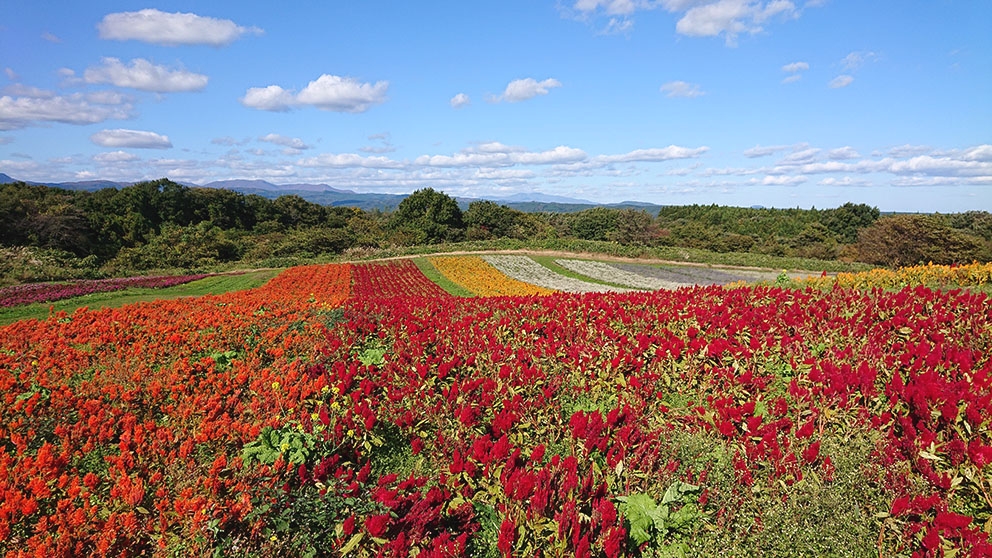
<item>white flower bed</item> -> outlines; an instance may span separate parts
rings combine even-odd
[[[487,255],[482,258],[501,272],[512,278],[553,290],[576,293],[595,292],[624,292],[628,289],[590,283],[561,275],[543,266],[526,256],[510,255]]]
[[[619,269],[602,262],[567,259],[560,259],[555,262],[571,271],[599,280],[629,287],[652,290],[665,289],[674,289],[685,286],[690,284],[670,281],[657,278],[644,276],[630,271]]]

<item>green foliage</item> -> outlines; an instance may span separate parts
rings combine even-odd
[[[859,260],[881,265],[901,267],[930,263],[940,264],[967,263],[974,261],[985,261],[992,257],[992,245],[980,237],[951,228],[942,220],[935,216],[923,215],[896,215],[880,219],[860,232],[855,246]]]
[[[318,439],[314,434],[291,427],[280,429],[265,426],[255,441],[247,443],[242,450],[242,458],[245,464],[249,466],[253,463],[274,464],[280,457],[290,464],[299,465],[308,461],[318,444]]]
[[[431,188],[427,188],[416,191],[402,201],[390,219],[390,225],[393,230],[407,235],[399,238],[401,243],[431,244],[461,240],[464,235],[464,226],[462,213],[455,200],[442,192],[436,191]]]
[[[618,498],[621,503],[620,510],[624,517],[628,528],[628,536],[634,550],[641,548],[645,543],[649,543],[654,556],[686,556],[688,545],[677,539],[681,536],[690,534],[695,524],[701,519],[702,515],[694,501],[694,495],[699,495],[700,487],[676,480],[668,487],[660,503],[644,493],[637,493]]]

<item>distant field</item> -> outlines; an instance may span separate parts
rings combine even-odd
[[[254,288],[264,284],[283,270],[264,270],[237,274],[218,275],[174,287],[160,289],[140,288],[110,292],[96,293],[49,303],[37,303],[0,309],[0,326],[26,319],[44,319],[53,311],[70,313],[81,307],[87,307],[91,309],[120,307],[129,304],[157,300],[220,294],[228,292]]]

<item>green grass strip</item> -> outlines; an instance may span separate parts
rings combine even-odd
[[[417,257],[412,259],[422,273],[430,280],[438,285],[451,295],[461,297],[475,297],[474,293],[452,281],[445,276],[424,257]]]
[[[209,295],[214,295],[260,287],[283,270],[263,270],[234,275],[217,275],[177,286],[159,289],[135,288],[109,292],[95,293],[53,302],[37,303],[0,309],[0,325],[6,325],[20,320],[31,319],[43,320],[49,317],[51,308],[58,312],[71,313],[84,306],[92,310],[104,308],[115,308],[133,303]]]

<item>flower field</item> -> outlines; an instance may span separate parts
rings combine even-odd
[[[686,288],[670,291],[463,298],[449,296],[406,261],[297,267],[251,291],[56,315],[46,321],[20,322],[0,329],[0,549],[4,556],[262,555],[431,556],[990,556],[992,522],[992,306],[986,295],[913,287],[894,292],[842,288],[794,290],[768,286]]]
[[[618,268],[602,262],[568,259],[556,259],[556,263],[569,270],[595,279],[628,287],[647,290],[666,289],[673,289],[692,285],[688,283],[678,283],[644,275],[631,271]]]
[[[975,263],[957,266],[936,265],[932,264],[902,268],[891,270],[881,268],[859,273],[839,273],[835,276],[812,276],[801,279],[798,284],[825,287],[836,285],[847,288],[866,289],[877,288],[896,289],[908,286],[922,285],[937,288],[947,287],[980,286],[992,284],[992,263]]]
[[[479,256],[451,256],[429,258],[430,263],[441,273],[450,280],[472,292],[477,296],[519,296],[552,294],[552,290],[511,278],[497,270]]]
[[[7,307],[24,304],[56,301],[92,293],[117,291],[129,288],[164,288],[183,284],[205,278],[207,274],[196,274],[198,275],[134,277],[121,279],[109,279],[76,281],[68,283],[52,283],[26,284],[0,288],[0,307]]]
[[[619,292],[626,289],[591,283],[559,274],[543,266],[527,256],[513,255],[487,255],[482,258],[502,273],[514,279],[555,291],[575,293],[598,292]]]

